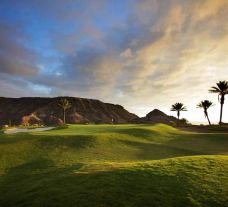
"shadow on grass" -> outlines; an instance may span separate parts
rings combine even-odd
[[[42,147],[53,149],[51,148],[65,147],[77,149],[78,149],[95,146],[94,145],[96,138],[92,136],[77,135],[79,136],[51,136],[39,137],[37,140],[38,146],[39,144],[41,148]],[[36,138],[36,136],[33,137]]]
[[[77,164],[63,168],[57,168],[50,162],[46,160],[40,160],[18,166],[9,170],[5,175],[0,178],[0,206],[14,207],[29,206],[76,206],[81,207],[94,206],[111,207],[128,206],[152,206],[156,207],[161,206],[165,207],[188,206],[205,206],[212,207],[224,205],[218,191],[216,195],[196,184],[200,182],[199,176],[195,177],[195,183],[190,180],[194,177],[186,166],[183,170],[179,164],[177,169],[172,174],[168,171],[174,169],[172,163],[165,167],[159,166],[153,166],[145,168],[125,168],[107,171],[91,173],[80,173],[80,169],[84,164]]]
[[[86,135],[75,135],[71,136],[71,135],[64,136],[60,135],[61,136],[51,135],[48,136],[44,135],[36,135],[25,133],[21,133],[16,135],[5,136],[0,139],[0,145],[5,144],[15,144],[21,142],[27,141],[28,142],[32,142],[40,147],[51,148],[64,147],[68,147],[77,149],[89,147],[93,146],[96,140],[96,138],[92,136]]]
[[[219,154],[221,155],[228,154],[227,150],[228,148],[228,139],[227,135],[221,134],[183,134],[175,135],[171,134],[169,138],[165,139],[165,141],[157,142],[152,139],[147,139],[150,141],[145,143],[139,141],[118,139],[117,141],[124,144],[128,146],[134,147],[134,148],[139,150],[137,154],[137,159],[159,159],[175,157],[180,156],[203,155],[214,155]]]
[[[144,143],[135,141],[123,140],[119,140],[119,142],[124,143],[124,144],[135,148],[140,150],[136,153],[136,155],[137,159],[142,160],[153,160],[158,159],[171,158],[181,156],[188,156],[195,155],[199,155],[202,153],[193,150],[191,149],[187,149],[174,146],[170,146],[165,143],[157,144],[159,143]]]
[[[0,135],[0,144],[10,144],[17,143],[22,141],[31,140],[31,138],[30,140],[31,135],[27,133],[18,133],[20,134],[15,134],[5,135],[7,134]]]
[[[172,139],[167,142],[167,145],[171,146],[175,146],[179,148],[184,148],[188,150],[193,150],[201,153],[202,154],[227,154],[228,144],[228,139],[227,135],[223,134],[187,134],[183,135],[177,135]]]

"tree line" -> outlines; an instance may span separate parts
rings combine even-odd
[[[228,81],[219,81],[219,82],[215,84],[217,85],[210,88],[209,91],[210,93],[214,93],[218,94],[218,100],[221,106],[220,109],[220,113],[219,124],[222,124],[223,108],[225,101],[225,95],[227,95],[228,93]],[[208,121],[209,125],[211,125],[211,124],[208,113],[208,109],[213,106],[214,106],[213,102],[212,102],[208,100],[204,100],[197,104],[197,108],[202,108],[204,112],[204,114]],[[180,116],[180,112],[183,111],[187,111],[186,105],[185,107],[183,103],[176,103],[171,106],[171,111],[175,111],[177,112],[178,124],[179,122]]]

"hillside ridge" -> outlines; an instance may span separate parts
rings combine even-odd
[[[131,123],[132,119],[138,118],[138,116],[134,114],[127,111],[123,106],[116,104],[109,103],[105,103],[99,100],[75,97],[69,97],[63,96],[65,97],[30,97],[12,98],[0,97],[0,124],[7,124],[11,121],[11,124],[21,124],[25,125],[36,124],[44,124],[51,125],[55,124],[57,125],[62,123],[62,109],[58,105],[61,98],[65,98],[71,103],[72,107],[66,111],[66,119],[67,123],[83,123],[81,124],[90,123],[123,123]]]
[[[32,125],[36,124],[41,125],[58,125],[63,124],[63,114],[62,110],[58,105],[60,99],[65,98],[71,103],[72,107],[66,111],[66,122],[70,124],[112,124],[110,123],[119,124],[126,124],[130,123],[137,124],[149,124],[162,123],[166,124],[173,125],[177,122],[177,118],[168,115],[158,109],[155,109],[150,112],[144,117],[140,117],[128,111],[122,106],[118,104],[106,103],[96,99],[83,98],[79,97],[59,96],[61,97],[24,97],[16,98],[0,97],[0,125],[6,125],[10,124],[15,125]]]
[[[176,121],[177,123],[177,118],[168,115],[158,109],[155,109],[150,112],[144,117],[139,117],[134,119],[133,122],[133,123],[142,124],[150,124],[161,123],[171,125],[175,125]]]

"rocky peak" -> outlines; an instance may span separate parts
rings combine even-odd
[[[159,123],[169,124],[173,125],[177,120],[175,117],[171,116],[168,115],[161,111],[157,109],[154,109],[154,110],[148,113],[145,117],[137,118],[133,120],[133,123],[142,123],[140,124],[145,123],[147,124],[152,123],[150,124]]]
[[[157,117],[159,116],[166,117],[168,116],[163,112],[157,109],[152,110],[154,111],[149,112],[146,116],[146,118],[151,118],[156,116]]]

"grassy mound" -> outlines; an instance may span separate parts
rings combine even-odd
[[[24,133],[12,135],[0,135],[0,206],[156,206],[226,206],[228,202],[228,178],[227,174],[228,168],[228,134],[213,134],[186,132],[161,124],[156,126],[146,125],[71,125],[67,128],[42,132]]]

